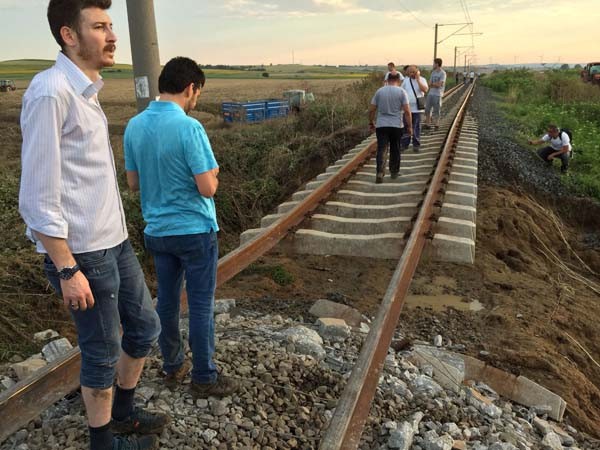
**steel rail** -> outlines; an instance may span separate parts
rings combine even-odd
[[[407,243],[371,328],[367,336],[347,384],[339,400],[330,424],[320,444],[320,450],[349,450],[358,448],[363,429],[370,412],[372,402],[388,350],[394,334],[405,299],[432,225],[431,217],[437,201],[441,198],[443,183],[452,152],[455,146],[474,86],[472,83],[467,92],[465,99],[450,129],[436,169],[431,181],[425,198]]]
[[[3,419],[0,424],[0,443],[40,414],[45,409],[79,387],[79,371],[81,364],[81,356],[78,346],[65,357],[49,364],[44,368],[0,395],[0,415]],[[334,190],[357,171],[372,155],[376,149],[376,141],[368,145],[338,171],[291,210],[250,241],[220,259],[217,268],[217,286],[222,285],[272,248],[279,242],[312,211],[318,207]]]
[[[11,434],[17,431],[40,414],[44,410],[68,394],[79,388],[79,373],[81,362],[79,347],[75,347],[67,355],[58,359],[6,391],[0,394],[0,417],[7,418],[0,421],[0,443],[4,442]],[[254,261],[270,250],[315,209],[340,185],[371,157],[376,149],[376,142],[372,142],[347,163],[337,172],[291,210],[250,241],[221,258],[218,263],[217,272],[217,286],[220,286],[243,270]],[[444,97],[449,96],[461,87],[458,85],[444,93]]]

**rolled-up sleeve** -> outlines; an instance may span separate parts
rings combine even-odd
[[[60,139],[64,117],[59,99],[51,96],[42,96],[24,102],[21,117],[21,126],[23,139],[22,150],[22,167],[19,200],[19,211],[29,229],[53,237],[66,239],[68,235],[68,223],[63,217],[61,205],[61,158]]]

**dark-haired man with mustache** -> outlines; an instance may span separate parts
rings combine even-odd
[[[160,326],[141,268],[129,241],[117,180],[107,121],[98,100],[98,94],[103,85],[100,70],[113,65],[117,39],[106,10],[111,6],[111,0],[50,0],[47,14],[51,31],[61,49],[54,66],[34,77],[23,99],[21,122],[23,139],[22,154],[22,171],[19,207],[30,237],[36,243],[37,251],[45,255],[44,268],[49,281],[63,298],[64,305],[69,308],[77,329],[81,358],[80,382],[88,419],[91,450],[142,450],[159,448],[158,436],[170,419],[165,415],[134,408],[134,393],[147,356],[160,333]],[[142,435],[137,437],[114,436],[112,432]]]

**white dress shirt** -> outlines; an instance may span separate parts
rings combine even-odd
[[[109,138],[107,121],[96,96],[104,84],[101,79],[93,83],[64,53],[59,53],[55,65],[35,76],[24,95],[21,116],[21,126],[23,139],[22,152],[22,169],[19,202],[19,210],[28,228],[27,235],[34,241],[39,252],[45,253],[44,247],[31,231],[36,231],[52,237],[66,239],[69,247],[74,254],[111,248],[123,242],[127,237],[125,218],[117,181],[114,158]]]

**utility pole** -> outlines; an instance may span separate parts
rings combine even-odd
[[[438,35],[438,25],[436,22],[435,27],[434,46],[434,55],[433,59],[435,60],[437,57],[437,53]]]
[[[455,46],[454,51],[454,73],[456,73],[457,59],[457,57],[464,53],[466,54],[468,52],[461,52],[459,55],[458,50],[459,49],[471,49],[474,47],[472,46]]]
[[[453,73],[456,74],[456,67],[457,51],[457,46],[455,46],[454,49],[454,60]]]
[[[437,58],[437,46],[451,37],[456,35],[457,36],[465,35],[476,36],[484,34],[482,33],[469,32],[467,33],[458,33],[469,26],[474,24],[471,22],[467,22],[465,23],[458,23],[440,24],[436,23],[435,26],[434,49],[434,59]],[[438,41],[438,27],[447,26],[461,27],[449,35],[442,39]]]
[[[160,73],[160,67],[159,50],[153,0],[127,0],[127,10],[134,75],[135,91],[138,112],[144,110],[150,101],[155,99],[158,94],[158,80]]]

